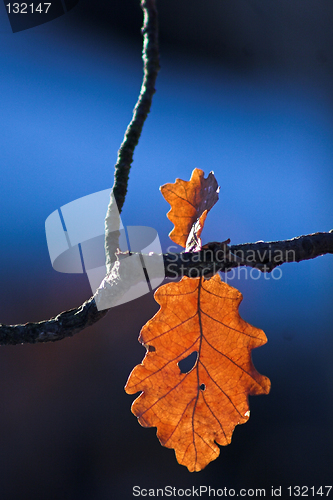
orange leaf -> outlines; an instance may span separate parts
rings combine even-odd
[[[174,229],[169,233],[169,237],[177,244],[185,248],[187,239],[193,225],[205,211],[209,211],[215,204],[218,200],[218,194],[219,188],[213,172],[208,175],[207,179],[204,178],[204,172],[199,169],[194,169],[192,173],[190,181],[184,181],[180,179],[176,179],[175,183],[170,183],[163,185],[160,189],[164,198],[170,203],[171,208],[167,215],[170,221],[174,223]],[[201,231],[206,217],[203,217]]]
[[[248,324],[239,316],[238,308],[243,296],[238,290],[221,281],[219,274],[207,281],[202,278],[193,279],[185,277],[178,283],[169,283],[159,288],[154,295],[161,307],[157,314],[143,327],[139,339],[148,349],[142,364],[136,366],[130,375],[125,388],[130,395],[143,390],[131,407],[143,427],[157,427],[157,435],[162,445],[174,449],[179,463],[188,467],[189,471],[199,471],[220,454],[218,445],[226,445],[230,443],[235,426],[246,422],[249,417],[248,395],[267,394],[270,389],[270,380],[256,371],[251,359],[251,350],[266,343],[267,339],[263,331]],[[181,372],[178,363],[193,352],[197,352],[197,359],[193,368],[185,374]]]

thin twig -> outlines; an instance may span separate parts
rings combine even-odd
[[[125,200],[129,177],[129,173],[133,159],[134,150],[138,143],[144,123],[150,110],[153,96],[155,92],[155,84],[158,72],[160,68],[159,61],[158,30],[158,20],[155,0],[141,0],[141,7],[143,11],[144,18],[142,30],[143,40],[143,50],[142,54],[143,62],[143,79],[139,96],[133,111],[132,119],[128,126],[118,153],[114,176],[114,184],[111,192],[111,196],[105,220],[105,243],[106,271],[108,275],[112,268],[119,243],[119,234],[120,219],[119,214],[121,213]]]
[[[155,84],[158,72],[160,68],[159,61],[158,32],[158,25],[157,12],[155,0],[141,0],[141,6],[144,16],[144,21],[142,29],[143,39],[143,52],[142,56],[144,65],[143,69],[144,73],[141,89],[136,105],[133,111],[133,117],[125,133],[124,139],[119,150],[115,169],[113,193],[120,214],[121,213],[127,191],[129,173],[133,159],[134,150],[138,143],[144,123],[150,110],[153,96],[155,92]]]

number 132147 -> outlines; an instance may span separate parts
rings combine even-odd
[[[8,10],[8,14],[20,14],[35,13],[39,13],[39,14],[43,13],[47,14],[51,6],[51,3],[33,3],[29,4],[25,3],[7,3],[6,6]]]

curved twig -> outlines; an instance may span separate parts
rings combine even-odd
[[[119,213],[121,213],[127,191],[129,173],[133,159],[134,150],[138,143],[144,123],[150,110],[153,96],[155,92],[155,84],[158,72],[160,68],[159,63],[158,30],[158,21],[155,0],[141,0],[141,6],[144,16],[144,20],[142,29],[143,39],[143,52],[142,56],[144,65],[143,69],[144,73],[141,89],[136,105],[133,111],[133,117],[126,130],[123,141],[118,152],[117,162],[115,168],[113,192]]]
[[[133,111],[132,119],[128,126],[118,153],[117,161],[115,166],[114,183],[111,193],[110,201],[105,220],[105,244],[106,266],[107,273],[108,275],[111,271],[119,243],[119,234],[120,219],[119,214],[121,213],[125,200],[129,177],[129,173],[133,159],[134,150],[138,143],[144,123],[150,110],[153,96],[155,92],[155,84],[159,68],[158,25],[157,10],[155,0],[141,0],[141,6],[144,16],[142,31],[143,37],[143,50],[142,54],[143,62],[143,79],[139,96]]]

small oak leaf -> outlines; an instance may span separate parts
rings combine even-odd
[[[157,435],[162,445],[175,450],[177,460],[191,471],[199,471],[220,454],[219,445],[226,445],[230,443],[235,426],[246,422],[249,417],[248,395],[267,394],[270,389],[270,380],[256,371],[251,358],[252,349],[265,344],[267,340],[263,331],[247,323],[239,316],[238,308],[243,296],[238,290],[221,281],[218,274],[209,280],[184,278],[180,282],[166,284],[156,291],[155,298],[161,307],[157,314],[143,327],[139,339],[146,346],[147,352],[142,363],[134,368],[128,379],[125,389],[130,395],[142,391],[132,405],[132,411],[138,418],[140,424],[145,427],[157,427]],[[179,369],[181,361],[195,352],[197,353],[195,364],[186,374]]]
[[[160,187],[161,193],[171,206],[171,208],[167,215],[169,219],[174,225],[173,230],[169,233],[169,237],[177,244],[185,248],[188,237],[192,227],[205,211],[209,211],[215,204],[218,200],[219,187],[213,172],[211,172],[205,180],[203,170],[197,169],[193,170],[190,181],[185,181],[177,178],[175,182],[166,184]],[[201,219],[202,230],[206,216]]]

